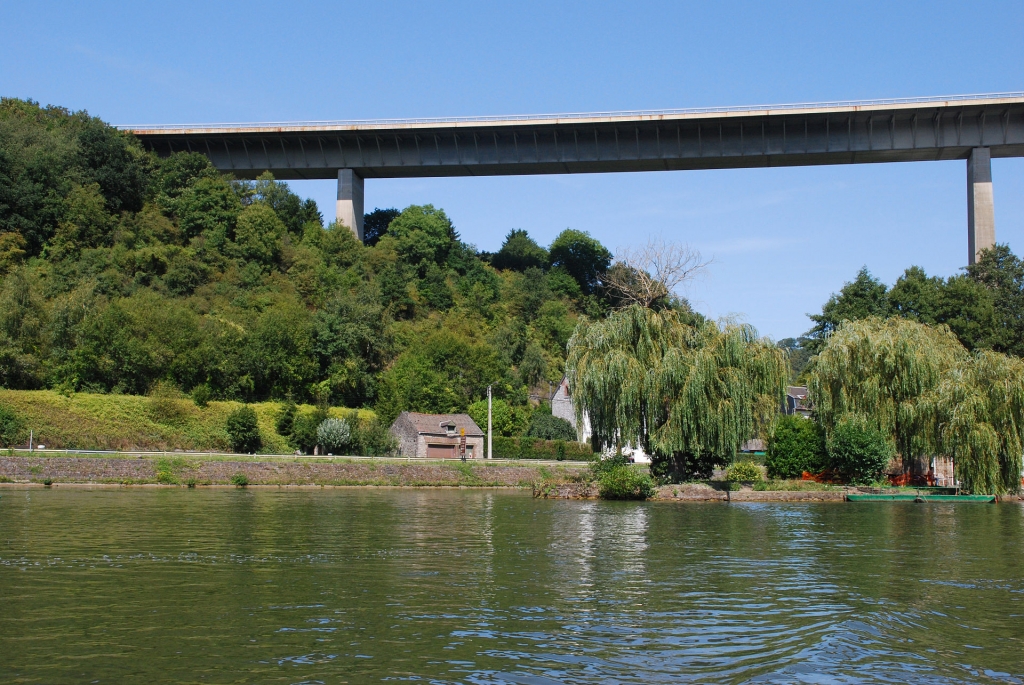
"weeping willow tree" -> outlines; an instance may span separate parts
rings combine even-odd
[[[685,322],[675,310],[656,311],[635,305],[613,313],[606,320],[580,322],[569,342],[566,372],[579,422],[586,413],[595,439],[600,445],[638,445],[654,457],[654,471],[668,480],[709,476],[712,465],[731,462],[740,444],[765,428],[781,402],[787,371],[785,354],[767,340],[758,339],[752,327],[741,325],[720,326],[710,321]]]
[[[994,352],[969,353],[945,325],[933,327],[900,318],[886,319],[871,318],[853,322],[844,322],[813,361],[808,386],[818,419],[828,435],[845,416],[860,416],[890,437],[907,470],[915,458],[934,455],[952,455],[960,485],[969,492],[989,493],[1019,490],[1024,426],[1024,362]]]
[[[938,393],[940,442],[945,453],[953,457],[957,476],[965,490],[976,493],[1018,492],[1021,486],[1022,458],[1024,451],[1024,363],[1021,359],[989,351],[980,351],[951,371],[940,384]]]
[[[828,436],[839,421],[849,415],[862,415],[893,441],[897,451],[907,463],[917,456],[935,454],[939,447],[939,435],[937,431],[937,388],[945,375],[968,357],[966,350],[946,327],[930,327],[902,318],[881,319],[870,318],[852,322],[844,322],[827,340],[826,346],[813,361],[808,386],[818,419]]]

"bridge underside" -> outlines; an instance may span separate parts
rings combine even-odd
[[[988,195],[974,193],[974,179],[984,177],[991,158],[1024,156],[1024,96],[904,104],[832,106],[802,109],[672,114],[604,115],[500,120],[478,120],[321,125],[251,126],[132,129],[146,147],[164,156],[179,151],[201,152],[219,169],[241,178],[252,178],[268,170],[278,179],[339,179],[339,207],[361,225],[361,211],[355,212],[355,200],[361,205],[362,179],[627,172],[744,168],[976,159],[969,181],[971,197],[991,197],[991,179],[988,171]],[[994,217],[977,222],[972,215],[992,209],[991,201],[969,202],[969,226],[990,225],[994,242]],[[970,261],[990,240],[984,235],[971,240]],[[345,170],[346,187],[342,189],[340,170]],[[986,150],[979,158],[974,150]]]

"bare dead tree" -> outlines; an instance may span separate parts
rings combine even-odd
[[[674,243],[652,238],[643,246],[617,250],[618,260],[602,277],[606,287],[626,306],[633,304],[649,307],[673,294],[677,288],[705,271],[711,260],[704,260],[699,251],[686,244]]]

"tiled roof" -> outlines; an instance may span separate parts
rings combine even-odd
[[[444,434],[447,430],[442,426],[452,421],[455,425],[455,433],[459,434],[460,429],[465,429],[467,436],[475,436],[482,437],[484,433],[468,414],[427,414],[411,412],[403,412],[396,421],[400,421],[404,419],[416,429],[418,433]]]

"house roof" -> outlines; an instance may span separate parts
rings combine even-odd
[[[787,386],[787,395],[797,398],[806,398],[808,394],[808,389],[804,386]]]
[[[484,433],[468,414],[427,414],[411,412],[402,412],[396,420],[396,424],[404,421],[413,427],[420,434],[445,434],[447,430],[443,427],[450,422],[455,424],[455,433],[459,433],[460,429],[465,429],[467,436],[483,437]]]

